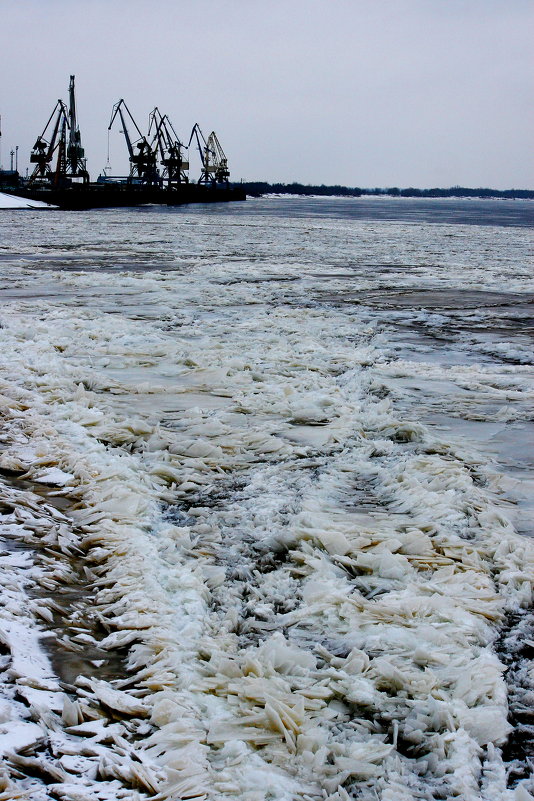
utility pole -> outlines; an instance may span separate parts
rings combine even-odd
[[[14,168],[13,160],[15,153],[16,152],[12,149],[10,152],[10,169],[12,173],[13,171],[13,166]]]
[[[18,171],[18,153],[19,147],[18,144],[15,148],[15,169],[17,173]]]

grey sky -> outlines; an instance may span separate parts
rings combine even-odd
[[[143,130],[154,105],[169,115],[181,137],[187,141],[193,122],[198,122],[206,135],[214,128],[226,150],[233,179],[377,186],[478,186],[534,188],[533,132],[534,117],[532,97],[534,0],[0,0],[2,43],[0,51],[0,113],[2,117],[2,162],[9,167],[9,149],[19,144],[19,167],[27,167],[30,149],[59,97],[66,99],[69,75],[75,73],[80,126],[92,179],[106,163],[107,127],[113,103],[123,96]],[[110,144],[113,173],[126,170],[125,147],[117,126]]]

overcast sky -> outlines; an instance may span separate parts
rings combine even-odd
[[[59,97],[67,100],[69,75],[75,73],[80,128],[92,179],[106,166],[107,128],[113,104],[123,96],[143,131],[153,106],[168,114],[182,139],[188,140],[192,125],[197,121],[206,135],[214,128],[227,154],[232,179],[376,186],[489,186],[497,188],[534,188],[533,134],[534,130],[533,75],[534,0],[0,0],[0,104],[3,166],[9,167],[9,149],[19,144],[19,169],[27,167],[31,148]],[[125,146],[118,125],[111,138],[111,165],[115,174],[126,170]]]

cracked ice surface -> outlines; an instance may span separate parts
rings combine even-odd
[[[533,789],[527,764],[507,761],[510,689],[497,642],[514,614],[526,622],[532,607],[533,552],[528,519],[532,464],[524,457],[533,387],[526,312],[533,288],[526,271],[527,229],[320,218],[271,212],[266,199],[239,210],[139,210],[34,216],[14,225],[0,252],[5,278],[1,293],[0,407],[3,419],[0,465],[6,476],[1,520],[7,548],[0,564],[7,602],[0,610],[4,677],[0,738],[11,729],[5,792],[32,791],[36,798],[193,798],[258,800],[449,799],[525,801]],[[68,648],[96,648],[72,684],[56,676],[38,641],[46,633]],[[86,580],[59,628],[54,602],[84,575]],[[517,664],[526,700],[533,689],[527,661]],[[115,652],[123,662],[116,675],[98,673]],[[62,512],[49,505],[57,496],[72,501]]]

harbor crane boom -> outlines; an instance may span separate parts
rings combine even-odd
[[[55,154],[64,149],[60,147],[61,138],[65,136],[65,129],[68,122],[67,108],[62,100],[58,100],[41,134],[37,139],[31,151],[30,160],[35,166],[29,181],[30,185],[38,181],[50,181],[59,175],[60,159],[54,173],[52,173],[51,165]],[[46,137],[52,123],[49,141]]]
[[[198,183],[214,185],[221,183],[228,184],[229,174],[226,156],[214,131],[209,135],[207,142],[198,124],[197,122],[193,127],[188,145],[188,148],[195,137],[201,160],[202,170]]]
[[[213,130],[208,138],[207,146],[210,153],[214,154],[213,159],[213,166],[212,168],[215,175],[215,178],[218,183],[227,183],[230,175],[228,168],[227,160],[226,156],[214,131]]]
[[[201,161],[202,169],[201,176],[198,183],[202,182],[206,175],[206,164],[208,160],[207,151],[207,143],[197,122],[195,123],[192,129],[188,144],[188,148],[190,147],[194,137],[195,137]]]
[[[167,188],[172,188],[182,183],[188,183],[189,179],[186,173],[189,167],[188,157],[183,158],[182,151],[186,148],[180,140],[168,116],[162,114],[156,106],[150,116],[148,137],[152,136],[151,147],[154,152],[159,154],[160,160],[163,167],[163,179],[167,181]]]
[[[85,183],[90,179],[86,167],[85,151],[81,144],[81,136],[77,121],[75,95],[75,76],[71,74],[69,86],[69,105],[68,118],[69,138],[68,145],[66,149],[66,173],[71,177],[81,177]]]
[[[89,180],[79,128],[77,124],[74,88],[74,76],[71,74],[69,88],[69,105],[68,109],[62,99],[58,100],[48,120],[42,133],[37,139],[33,147],[30,157],[30,161],[35,167],[29,180],[29,184],[48,182],[56,186],[66,186],[72,184],[72,179],[81,178],[85,185]],[[51,169],[51,163],[57,153],[57,160],[55,170]]]
[[[141,182],[151,184],[158,183],[158,177],[156,167],[156,153],[140,130],[124,99],[120,99],[114,106],[112,112],[110,122],[108,126],[108,131],[110,131],[117,116],[119,116],[128,151],[130,164],[130,179],[136,179]],[[133,143],[129,134],[123,109],[127,114],[139,137]],[[138,152],[135,152],[134,145]]]

